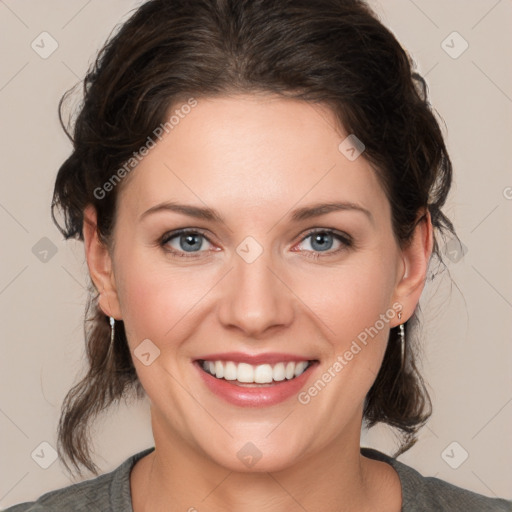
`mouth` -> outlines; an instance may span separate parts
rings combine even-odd
[[[289,357],[280,361],[275,354],[272,362],[262,362],[260,358],[254,358],[256,364],[252,364],[245,361],[227,359],[210,358],[206,359],[197,359],[193,361],[201,380],[213,395],[233,405],[241,407],[259,407],[275,405],[297,396],[300,391],[312,377],[316,368],[320,365],[318,360],[301,359],[297,357]],[[269,361],[269,357],[264,360]]]
[[[273,364],[267,364],[252,365],[247,363],[241,362],[217,360],[206,360],[198,359],[197,363],[203,371],[215,378],[231,382],[236,385],[247,387],[254,387],[274,385],[280,382],[293,380],[301,375],[318,360],[312,360],[280,362]]]

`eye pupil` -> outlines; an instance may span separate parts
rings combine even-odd
[[[332,246],[332,235],[328,233],[316,233],[313,237],[313,242],[312,247],[315,248],[313,244],[319,244],[319,249],[322,250],[327,250],[331,248]],[[326,236],[328,240],[329,238],[331,239],[326,242],[326,240],[325,242]]]
[[[182,235],[180,238],[180,242],[186,241],[186,248],[194,248],[194,242],[197,246],[197,240],[200,235],[199,235],[185,234],[187,235]],[[195,248],[199,249],[201,247],[201,243],[199,242],[198,246]]]

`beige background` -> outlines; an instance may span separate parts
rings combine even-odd
[[[414,58],[420,72],[427,76],[431,101],[447,124],[444,129],[455,168],[455,182],[446,212],[451,217],[468,252],[462,257],[450,251],[446,258],[455,286],[446,274],[429,284],[421,301],[424,330],[424,373],[430,387],[435,412],[416,445],[399,459],[421,471],[483,494],[512,499],[512,246],[512,183],[510,150],[512,127],[512,93],[511,50],[512,2],[508,0],[384,0],[370,2]],[[44,470],[30,455],[43,449],[48,464],[51,451],[43,442],[55,447],[60,403],[82,369],[83,343],[82,325],[87,277],[82,243],[64,242],[51,220],[49,209],[56,171],[71,149],[57,121],[57,103],[62,94],[79,80],[115,24],[126,19],[128,11],[141,2],[122,0],[31,0],[0,0],[0,24],[2,63],[0,70],[1,152],[0,224],[2,229],[0,287],[1,334],[0,467],[0,507],[39,497],[42,493],[71,483],[58,460]],[[94,425],[96,460],[104,472],[110,471],[132,454],[152,445],[148,403],[113,408]],[[362,443],[392,453],[394,436],[384,427],[363,433]],[[45,30],[59,43],[56,51],[44,60],[30,46]],[[470,47],[457,58],[452,58],[465,44],[457,35],[446,38],[456,30]],[[42,261],[41,249],[49,246],[46,236],[56,248]],[[457,469],[450,468],[463,460],[464,450],[470,455]]]

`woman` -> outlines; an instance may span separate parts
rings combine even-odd
[[[87,446],[88,425],[97,413],[132,390],[149,397],[155,446],[132,456],[111,473],[46,494],[37,501],[9,508],[14,512],[33,510],[194,511],[414,511],[512,511],[512,502],[489,498],[421,474],[379,451],[359,446],[362,421],[369,427],[381,422],[395,427],[404,435],[397,455],[410,447],[431,413],[429,397],[416,366],[410,330],[432,256],[441,259],[435,230],[455,234],[451,223],[441,210],[451,186],[452,168],[440,130],[427,101],[423,79],[413,71],[405,51],[365,4],[355,0],[151,0],[143,5],[103,49],[84,82],[85,97],[73,132],[74,151],[58,171],[52,207],[62,209],[65,221],[60,228],[65,237],[83,240],[92,284],[87,348],[90,366],[86,377],[66,396],[59,428],[59,454],[80,472],[80,465],[97,473]]]

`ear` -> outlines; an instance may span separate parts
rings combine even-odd
[[[396,283],[392,304],[396,302],[402,304],[402,310],[403,315],[400,321],[397,321],[396,325],[403,323],[413,315],[424,287],[429,262],[433,247],[433,229],[431,221],[430,213],[427,209],[419,212],[417,217],[416,224],[413,235],[408,245],[401,250],[402,261],[399,266],[401,278]]]
[[[83,230],[85,254],[90,276],[95,286],[99,293],[99,306],[106,315],[118,319],[122,318],[115,281],[111,256],[109,251],[106,245],[102,243],[98,236],[96,211],[93,205],[88,205],[84,210],[84,215]]]

